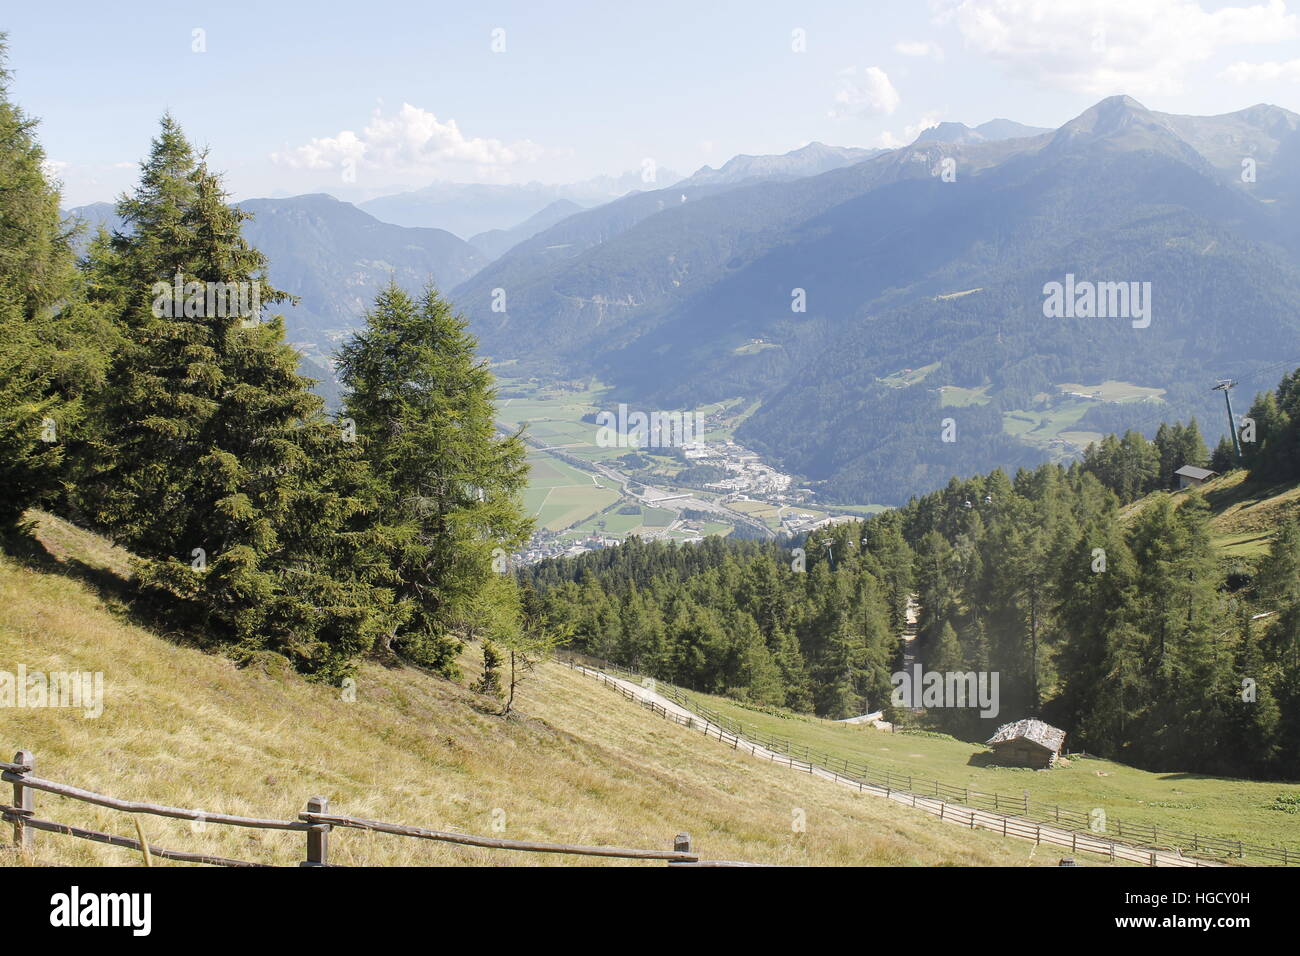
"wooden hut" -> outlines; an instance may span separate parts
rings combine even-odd
[[[1217,472],[1195,466],[1186,465],[1173,472],[1179,483],[1179,489],[1185,489],[1191,487],[1199,487],[1209,480],[1217,476]]]
[[[1021,766],[1042,769],[1053,767],[1063,747],[1065,732],[1036,719],[1025,719],[1002,725],[986,743],[994,750],[999,766]]]

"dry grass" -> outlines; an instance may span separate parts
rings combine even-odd
[[[88,585],[57,568],[37,571],[7,556],[0,559],[0,670],[103,671],[105,710],[96,720],[65,708],[0,710],[4,758],[21,747],[34,751],[39,775],[125,798],[238,814],[292,819],[313,794],[327,795],[335,812],[493,836],[494,815],[504,814],[506,838],[670,848],[674,833],[689,830],[704,856],[773,863],[843,865],[1054,865],[1058,852],[946,824],[922,813],[734,753],[715,741],[659,719],[592,680],[550,663],[522,690],[521,719],[505,720],[493,713],[494,702],[417,670],[366,664],[358,674],[356,700],[276,670],[238,669],[226,659],[175,645],[132,623]],[[332,838],[332,860],[346,864],[475,864],[520,865],[590,863],[592,859],[472,849],[343,829]],[[197,833],[188,822],[141,817],[147,839],[162,846],[287,865],[302,859],[303,835],[209,825]],[[139,865],[136,853],[39,832],[32,860],[0,852],[5,863]],[[38,816],[134,837],[131,816],[38,792]],[[78,532],[46,518],[41,535],[75,549]],[[114,558],[104,545],[82,541],[84,560]],[[796,808],[806,812],[806,833],[791,832]]]
[[[1231,557],[1253,558],[1266,553],[1278,527],[1284,520],[1300,511],[1300,485],[1285,484],[1269,487],[1247,482],[1247,472],[1239,470],[1206,482],[1201,489],[1212,511],[1211,526],[1213,542],[1222,554]],[[1121,510],[1121,518],[1126,523],[1131,522],[1150,502],[1149,496],[1127,505]],[[1172,492],[1175,505],[1181,505],[1192,494],[1187,489]]]
[[[1205,485],[1207,499],[1214,511],[1213,527],[1216,536],[1241,540],[1256,536],[1268,541],[1282,522],[1300,509],[1300,486],[1286,484],[1265,488],[1245,483],[1245,473],[1238,471],[1213,480]]]

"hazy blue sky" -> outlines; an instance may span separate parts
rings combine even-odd
[[[849,3],[799,2],[427,2],[106,2],[9,3],[0,25],[8,33],[15,99],[42,120],[40,135],[71,205],[112,198],[131,183],[161,113],[170,108],[195,141],[206,143],[236,198],[324,191],[350,199],[438,181],[567,182],[639,168],[645,158],[684,174],[739,153],[784,152],[813,140],[859,146],[902,144],[940,118],[976,124],[998,116],[1056,127],[1105,95],[1124,91],[1155,110],[1219,114],[1265,101],[1300,112],[1300,2],[1181,0],[925,0]]]

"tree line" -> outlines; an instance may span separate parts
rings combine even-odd
[[[1253,563],[1223,560],[1211,542],[1209,505],[1199,490],[1175,495],[1165,491],[1172,468],[1206,457],[1196,424],[1161,426],[1153,443],[1134,433],[1101,441],[1079,462],[951,480],[946,487],[869,519],[817,530],[803,540],[759,543],[711,539],[692,547],[633,539],[614,549],[544,562],[526,571],[550,619],[571,633],[576,647],[664,680],[760,705],[780,706],[838,719],[880,709],[894,716],[891,676],[903,667],[902,628],[909,593],[920,607],[917,657],[926,671],[998,673],[999,713],[983,719],[973,707],[930,708],[924,719],[933,728],[981,741],[1001,722],[1036,715],[1067,730],[1072,746],[1145,768],[1291,777],[1300,759],[1300,522],[1286,519],[1266,554]],[[1271,400],[1281,408],[1294,403],[1295,374]],[[1270,425],[1260,450],[1290,447]],[[1147,494],[1135,514],[1124,505]]]

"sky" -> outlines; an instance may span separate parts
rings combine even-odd
[[[11,97],[41,121],[38,134],[69,206],[113,199],[131,187],[162,113],[170,110],[194,142],[207,146],[234,199],[319,192],[356,200],[440,182],[567,183],[654,166],[685,175],[738,154],[784,153],[814,140],[840,146],[897,146],[942,119],[975,125],[999,116],[1038,126],[1059,126],[1107,95],[1126,92],[1153,110],[1199,114],[1226,113],[1264,102],[1300,112],[1300,0],[884,0],[854,3],[697,0],[483,3],[398,0],[291,2],[136,0],[20,4],[6,0],[0,30],[8,33]]]

